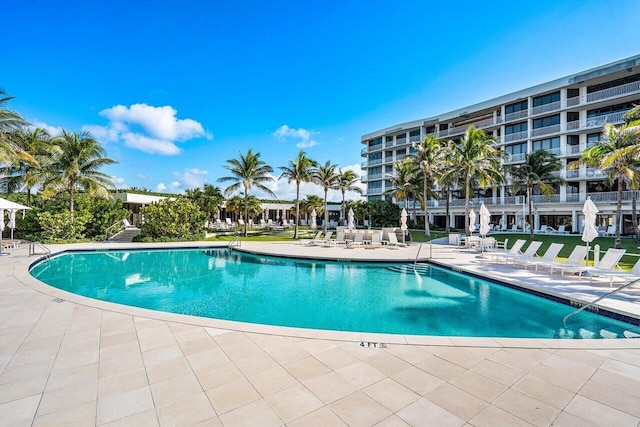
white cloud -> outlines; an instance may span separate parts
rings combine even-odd
[[[315,146],[317,143],[315,140],[311,139],[312,132],[308,130],[301,128],[297,129],[291,128],[286,124],[279,127],[273,134],[278,140],[283,141],[290,139],[298,140],[296,146],[299,148],[307,148]]]
[[[44,129],[49,135],[53,137],[61,135],[63,128],[49,125],[43,122],[37,122],[30,126],[29,125],[29,129],[34,130],[38,128]]]
[[[208,175],[208,171],[195,168],[190,168],[185,170],[182,172],[175,172],[173,173],[178,179],[176,188],[180,187],[184,189],[191,189],[199,187],[202,187],[205,183]]]
[[[144,104],[134,104],[129,107],[118,105],[102,110],[99,114],[110,121],[106,126],[92,125],[83,126],[83,130],[88,130],[99,140],[106,142],[115,142],[122,141],[128,147],[152,154],[169,155],[178,155],[181,151],[175,142],[183,142],[191,139],[204,137],[209,139],[213,137],[206,131],[200,123],[192,119],[177,119],[177,110],[170,106],[157,107]]]
[[[167,190],[167,186],[163,183],[158,183],[156,187],[156,191],[161,192],[163,192]]]
[[[113,181],[117,188],[118,187],[122,188],[126,187],[126,181],[124,177],[112,176],[111,177]]]

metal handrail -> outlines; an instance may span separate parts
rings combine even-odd
[[[116,234],[123,229],[125,229],[125,227],[121,220],[109,226],[105,231],[105,240],[109,240],[110,237]],[[114,231],[109,231],[111,230],[116,230]]]
[[[563,318],[563,323],[566,329],[567,326],[566,323],[569,318],[588,308],[593,306],[600,301],[638,282],[640,282],[640,278],[635,279],[628,283],[602,296],[591,302],[584,305],[578,309],[570,313]]]
[[[417,261],[418,263],[418,258],[422,247],[422,243],[420,243],[418,249],[413,265],[414,270],[415,272]]]
[[[29,256],[36,255],[40,255],[40,253],[36,253],[35,249],[37,248],[35,247],[39,248],[44,251],[44,255],[48,255],[47,256],[51,254],[51,250],[43,244],[40,242],[36,241],[34,242],[30,242],[29,247]]]
[[[228,249],[231,249],[235,243],[238,247],[241,247],[241,239],[240,235],[237,235],[237,233],[227,246]]]

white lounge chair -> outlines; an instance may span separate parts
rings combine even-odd
[[[566,225],[559,225],[557,230],[551,231],[552,234],[566,234],[570,233],[566,230]]]
[[[391,232],[392,233],[388,233],[388,240],[387,247],[396,249],[399,247],[404,247],[408,246],[404,243],[399,242],[395,233]]]
[[[364,233],[362,232],[356,232],[354,236],[354,240],[350,242],[347,243],[346,247],[349,248],[359,247],[363,247]]]
[[[322,237],[323,231],[318,231],[314,238],[310,239],[300,239],[299,242],[301,244],[314,244],[322,240]]]
[[[609,285],[612,286],[614,278],[621,278],[627,280],[631,280],[640,279],[640,259],[635,263],[635,264],[630,271],[617,270],[609,271],[602,271],[598,272],[598,276],[607,276],[611,279]]]
[[[579,273],[581,279],[582,277],[582,273],[588,273],[591,282],[594,276],[610,276],[610,286],[616,273],[620,273],[624,271],[619,267],[618,263],[627,250],[623,249],[618,249],[610,248],[605,253],[596,267],[592,267],[588,266],[572,268],[571,269]]]
[[[526,260],[531,259],[537,256],[537,252],[542,244],[542,242],[536,241],[532,241],[524,252],[520,254],[507,254],[503,257],[505,257],[505,265],[509,260],[513,260],[514,265],[518,260]]]
[[[527,270],[529,265],[536,265],[536,272],[539,263],[553,262],[558,255],[564,244],[558,243],[552,243],[542,256],[538,257],[526,258],[517,258],[516,261],[518,263],[522,263]]]
[[[333,245],[335,245],[334,246],[343,244],[347,244],[347,242],[345,239],[345,232],[341,231],[337,233],[336,239],[333,239],[328,242]]]
[[[536,266],[536,271],[539,266],[548,267],[550,268],[550,274],[552,274],[557,267],[561,270],[561,274],[563,277],[565,269],[577,268],[581,266],[587,255],[588,251],[587,246],[581,245],[577,245],[572,251],[567,260],[563,261],[551,261],[539,262]]]
[[[499,258],[506,257],[510,255],[521,254],[520,251],[526,242],[527,241],[519,238],[509,250],[505,249],[501,251],[496,251],[491,254],[491,260],[496,260],[497,262]]]
[[[382,246],[382,232],[373,232],[371,236],[371,241],[364,247],[370,249],[374,249]]]
[[[136,228],[130,224],[128,220],[129,219],[123,219],[122,222],[123,226],[127,229],[132,228]]]

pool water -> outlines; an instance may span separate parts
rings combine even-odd
[[[411,265],[395,264],[339,263],[257,256],[224,249],[156,250],[77,252],[65,253],[35,265],[30,271],[34,277],[52,286],[90,298],[161,311],[228,320],[303,328],[416,335],[493,337],[580,338],[616,338],[637,330],[635,326],[585,311],[571,318],[566,329],[562,321],[564,316],[573,311],[573,307],[511,289],[491,282],[434,266],[419,266],[416,271]]]

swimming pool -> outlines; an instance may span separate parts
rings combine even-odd
[[[488,281],[434,266],[420,266],[415,272],[412,266],[400,264],[340,263],[257,256],[224,249],[94,251],[64,253],[34,265],[30,271],[32,276],[49,285],[87,297],[138,307],[168,312],[236,321],[302,328],[415,335],[560,338],[622,338],[627,330],[638,330],[632,325],[585,311],[571,318],[567,329],[561,321],[574,307],[511,289]]]

